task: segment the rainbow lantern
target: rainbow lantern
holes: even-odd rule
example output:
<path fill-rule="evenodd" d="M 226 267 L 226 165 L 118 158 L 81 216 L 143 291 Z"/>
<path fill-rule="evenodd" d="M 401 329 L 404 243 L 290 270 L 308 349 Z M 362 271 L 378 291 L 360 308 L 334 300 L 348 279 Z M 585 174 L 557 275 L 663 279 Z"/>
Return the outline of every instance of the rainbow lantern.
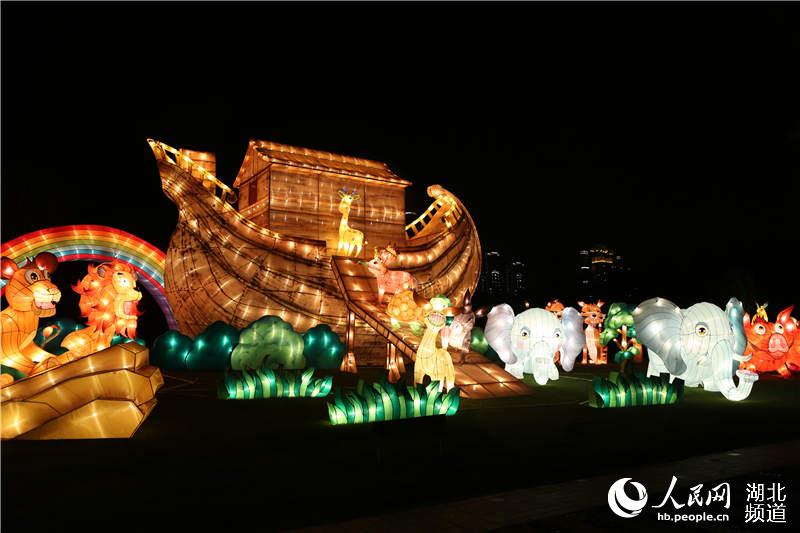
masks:
<path fill-rule="evenodd" d="M 92 261 L 103 262 L 117 260 L 130 265 L 136 270 L 142 287 L 154 298 L 165 317 L 170 329 L 177 329 L 177 324 L 165 294 L 164 285 L 165 253 L 143 240 L 127 232 L 106 226 L 94 225 L 75 225 L 48 228 L 27 234 L 2 244 L 2 255 L 14 261 L 19 265 L 31 257 L 35 256 L 42 252 L 49 252 L 55 255 L 60 262 L 83 261 Z"/>

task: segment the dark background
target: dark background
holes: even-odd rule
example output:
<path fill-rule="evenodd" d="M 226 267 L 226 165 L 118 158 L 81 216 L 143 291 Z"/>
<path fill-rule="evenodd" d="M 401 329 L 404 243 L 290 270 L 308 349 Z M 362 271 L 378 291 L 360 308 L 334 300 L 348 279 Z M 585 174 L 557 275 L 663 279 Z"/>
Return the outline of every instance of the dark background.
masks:
<path fill-rule="evenodd" d="M 576 250 L 597 241 L 616 247 L 632 268 L 639 299 L 664 295 L 685 307 L 702 300 L 723 304 L 735 295 L 752 311 L 754 300 L 769 301 L 771 314 L 798 300 L 798 179 L 800 175 L 800 122 L 797 74 L 800 42 L 797 4 L 560 4 L 190 4 L 2 4 L 2 241 L 48 226 L 83 223 L 109 225 L 129 231 L 165 250 L 178 213 L 161 191 L 154 159 L 144 139 L 152 137 L 176 146 L 217 152 L 219 178 L 231 185 L 250 137 L 386 161 L 398 175 L 415 183 L 406 196 L 409 210 L 426 208 L 425 188 L 434 182 L 446 186 L 465 203 L 476 222 L 484 249 L 496 249 L 527 261 L 532 304 L 542 307 L 548 298 L 575 299 Z M 146 300 L 140 328 L 149 341 L 166 327 L 152 301 Z M 85 265 L 66 265 L 55 278 L 62 288 L 85 273 Z"/>

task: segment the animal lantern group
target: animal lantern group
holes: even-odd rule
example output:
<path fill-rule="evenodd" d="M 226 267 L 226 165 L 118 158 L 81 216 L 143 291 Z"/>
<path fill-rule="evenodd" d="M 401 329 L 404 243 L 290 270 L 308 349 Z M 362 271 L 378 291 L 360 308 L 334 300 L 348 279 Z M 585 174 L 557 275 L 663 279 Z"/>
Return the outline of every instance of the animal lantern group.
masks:
<path fill-rule="evenodd" d="M 415 383 L 422 383 L 426 374 L 433 381 L 438 381 L 441 388 L 451 389 L 454 385 L 455 377 L 452 359 L 448 350 L 452 347 L 465 353 L 470 351 L 471 335 L 476 317 L 471 308 L 469 294 L 465 296 L 464 305 L 460 313 L 454 315 L 455 311 L 446 295 L 439 295 L 426 302 L 414 292 L 418 285 L 416 279 L 408 272 L 388 269 L 397 263 L 398 253 L 392 243 L 383 248 L 375 248 L 373 259 L 368 262 L 360 261 L 376 279 L 378 288 L 377 301 L 379 306 L 383 305 L 385 294 L 391 295 L 386 310 L 394 328 L 400 327 L 401 323 L 409 324 L 415 332 L 424 328 L 416 354 L 414 374 Z M 399 373 L 390 371 L 390 379 L 395 380 L 399 377 Z"/>
<path fill-rule="evenodd" d="M 488 315 L 485 330 L 486 339 L 505 364 L 506 371 L 518 378 L 523 378 L 525 373 L 532 374 L 537 384 L 544 385 L 550 380 L 558 380 L 559 374 L 555 362 L 556 353 L 560 353 L 560 363 L 563 369 L 568 372 L 572 370 L 576 359 L 584 347 L 585 338 L 582 329 L 583 319 L 576 309 L 569 307 L 563 309 L 561 320 L 552 312 L 539 308 L 529 309 L 515 316 L 513 309 L 507 303 L 493 307 Z"/>
<path fill-rule="evenodd" d="M 392 325 L 396 330 L 402 324 L 410 324 L 414 330 L 422 327 L 426 315 L 431 309 L 431 303 L 416 295 L 415 291 L 419 285 L 416 280 L 410 273 L 396 270 L 389 270 L 389 266 L 394 266 L 399 258 L 393 243 L 383 248 L 375 248 L 373 259 L 368 262 L 361 262 L 376 279 L 378 288 L 377 302 L 379 306 L 383 304 L 384 295 L 391 294 L 386 310 L 391 319 Z"/>
<path fill-rule="evenodd" d="M 730 299 L 724 311 L 711 303 L 698 303 L 684 310 L 670 301 L 662 298 L 653 298 L 640 304 L 633 313 L 638 338 L 649 350 L 648 376 L 669 373 L 672 379 L 680 377 L 688 387 L 702 386 L 706 391 L 719 391 L 727 400 L 738 401 L 748 397 L 759 374 L 746 369 L 736 370 L 738 384 L 733 381 L 734 371 L 741 362 L 751 359 L 745 355 L 746 343 L 743 321 L 744 314 L 741 302 L 734 298 Z"/>
<path fill-rule="evenodd" d="M 743 322 L 747 343 L 745 355 L 751 355 L 750 360 L 741 362 L 740 368 L 760 373 L 777 371 L 782 376 L 788 378 L 792 372 L 800 372 L 800 342 L 796 342 L 798 331 L 797 320 L 791 316 L 794 305 L 783 310 L 778 314 L 775 322 L 770 322 L 766 311 L 767 303 L 762 306 L 757 306 L 756 314 L 751 318 L 746 313 Z"/>
<path fill-rule="evenodd" d="M 581 311 L 565 306 L 557 299 L 548 302 L 544 309 L 534 308 L 515 316 L 512 308 L 506 304 L 497 305 L 489 312 L 485 332 L 486 339 L 505 364 L 505 369 L 515 377 L 523 378 L 525 373 L 532 374 L 537 384 L 544 385 L 550 380 L 557 380 L 559 375 L 556 362 L 567 372 L 572 371 L 577 356 L 582 353 L 584 364 L 605 364 L 607 360 L 607 347 L 601 344 L 599 330 L 605 317 L 601 310 L 604 303 L 601 299 L 596 304 L 580 302 Z"/>
<path fill-rule="evenodd" d="M 356 191 L 347 192 L 346 187 L 338 191 L 340 201 L 338 209 L 342 216 L 339 227 L 339 232 L 338 251 L 349 256 L 354 255 L 358 257 L 365 243 L 363 232 L 350 227 L 348 223 L 352 202 L 360 198 Z"/>
<path fill-rule="evenodd" d="M 81 295 L 79 305 L 82 316 L 87 317 L 88 327 L 69 333 L 60 345 L 68 350 L 57 357 L 33 343 L 39 325 L 39 319 L 54 316 L 62 294 L 50 280 L 50 275 L 57 269 L 58 261 L 52 253 L 44 252 L 19 267 L 10 258 L 2 257 L 2 277 L 8 280 L 6 295 L 8 306 L 2 313 L 2 352 L 0 358 L 3 366 L 2 385 L 7 385 L 15 380 L 41 372 L 108 347 L 115 333 L 135 339 L 138 312 L 137 303 L 141 298 L 141 293 L 135 289 L 137 277 L 132 267 L 117 260 L 97 266 L 89 266 L 89 272 L 80 283 L 71 288 Z M 58 332 L 51 331 L 50 337 Z"/>
<path fill-rule="evenodd" d="M 582 364 L 607 364 L 607 346 L 601 342 L 600 331 L 604 320 L 606 316 L 601 309 L 604 303 L 601 299 L 596 304 L 579 301 L 580 314 L 583 318 L 583 322 L 585 325 L 584 333 L 585 339 L 582 351 Z M 544 309 L 554 315 L 560 321 L 566 306 L 557 299 L 548 302 Z M 557 352 L 555 358 L 555 362 L 559 362 L 561 354 Z"/>

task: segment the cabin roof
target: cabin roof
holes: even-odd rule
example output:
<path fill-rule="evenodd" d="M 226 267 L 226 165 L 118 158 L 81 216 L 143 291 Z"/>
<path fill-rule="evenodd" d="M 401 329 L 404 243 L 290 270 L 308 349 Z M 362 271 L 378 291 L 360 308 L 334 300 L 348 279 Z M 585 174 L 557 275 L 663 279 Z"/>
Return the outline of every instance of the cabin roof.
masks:
<path fill-rule="evenodd" d="M 341 174 L 403 187 L 410 186 L 411 182 L 404 180 L 391 171 L 385 163 L 371 160 L 322 151 L 259 140 L 251 140 L 248 153 L 253 151 L 268 162 Z M 236 179 L 234 186 L 238 187 L 244 171 L 244 164 Z"/>

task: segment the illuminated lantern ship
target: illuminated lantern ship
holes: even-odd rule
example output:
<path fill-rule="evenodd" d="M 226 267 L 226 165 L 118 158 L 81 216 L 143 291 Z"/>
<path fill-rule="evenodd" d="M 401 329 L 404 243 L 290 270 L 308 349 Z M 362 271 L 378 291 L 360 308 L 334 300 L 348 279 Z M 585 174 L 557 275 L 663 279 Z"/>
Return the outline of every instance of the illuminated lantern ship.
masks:
<path fill-rule="evenodd" d="M 212 175 L 214 155 L 177 149 L 155 140 L 148 140 L 157 160 L 164 193 L 178 206 L 179 218 L 166 255 L 164 277 L 166 295 L 181 333 L 193 336 L 217 320 L 241 329 L 264 315 L 277 315 L 301 332 L 325 322 L 345 340 L 347 354 L 342 368 L 353 371 L 357 364 L 388 367 L 391 375 L 404 368 L 402 357 L 414 360 L 422 335 L 405 326 L 393 328 L 384 303 L 377 304 L 377 279 L 362 263 L 374 249 L 396 244 L 392 268 L 408 272 L 418 283 L 415 293 L 426 300 L 444 294 L 456 307 L 462 304 L 466 294 L 474 292 L 480 272 L 481 248 L 475 225 L 462 203 L 442 186 L 432 185 L 427 190 L 433 204 L 413 223 L 405 225 L 405 188 L 412 184 L 398 177 L 384 163 L 263 141 L 251 141 L 234 185 L 239 194 Z M 474 351 L 456 361 L 456 384 L 468 398 L 528 393 L 531 389 Z"/>

